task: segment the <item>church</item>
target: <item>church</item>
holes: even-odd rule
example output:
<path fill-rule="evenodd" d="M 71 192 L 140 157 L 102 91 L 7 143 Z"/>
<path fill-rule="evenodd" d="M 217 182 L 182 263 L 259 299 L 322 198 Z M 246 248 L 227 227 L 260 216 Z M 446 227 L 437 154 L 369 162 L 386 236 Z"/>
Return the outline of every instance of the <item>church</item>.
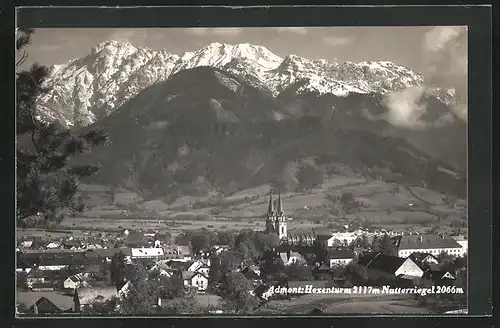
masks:
<path fill-rule="evenodd" d="M 270 192 L 268 210 L 266 216 L 266 233 L 274 233 L 278 235 L 279 239 L 282 244 L 297 245 L 311 245 L 318 239 L 320 239 L 324 236 L 332 236 L 329 232 L 316 231 L 312 229 L 306 231 L 296 230 L 288 231 L 287 222 L 287 218 L 285 215 L 280 191 L 278 195 L 277 205 L 275 211 L 275 203 L 272 194 Z"/>

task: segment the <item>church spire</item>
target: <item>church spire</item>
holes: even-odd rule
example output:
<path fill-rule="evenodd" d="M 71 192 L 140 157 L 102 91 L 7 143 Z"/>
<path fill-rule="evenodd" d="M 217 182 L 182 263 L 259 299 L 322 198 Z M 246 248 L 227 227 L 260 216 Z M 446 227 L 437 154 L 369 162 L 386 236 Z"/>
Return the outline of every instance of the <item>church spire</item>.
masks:
<path fill-rule="evenodd" d="M 274 206 L 272 196 L 271 190 L 269 194 L 269 199 L 268 214 L 269 216 L 273 216 L 274 214 Z"/>
<path fill-rule="evenodd" d="M 281 192 L 279 189 L 278 204 L 277 213 L 278 215 L 282 215 L 283 213 L 283 208 L 281 198 Z"/>

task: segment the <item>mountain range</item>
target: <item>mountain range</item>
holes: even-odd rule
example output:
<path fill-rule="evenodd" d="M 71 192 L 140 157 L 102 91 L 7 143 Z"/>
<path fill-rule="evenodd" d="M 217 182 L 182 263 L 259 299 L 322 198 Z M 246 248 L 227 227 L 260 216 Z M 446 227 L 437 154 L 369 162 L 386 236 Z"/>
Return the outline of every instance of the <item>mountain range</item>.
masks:
<path fill-rule="evenodd" d="M 425 89 L 425 80 L 422 75 L 388 61 L 352 63 L 339 63 L 307 59 L 293 55 L 281 59 L 264 47 L 247 44 L 230 45 L 214 43 L 197 51 L 177 55 L 166 52 L 134 47 L 128 43 L 106 41 L 94 47 L 89 55 L 52 68 L 47 83 L 52 90 L 38 100 L 41 120 L 57 120 L 66 127 L 81 131 L 96 127 L 105 129 L 110 136 L 111 146 L 98 148 L 74 161 L 102 163 L 102 170 L 87 182 L 122 187 L 138 191 L 152 199 L 162 198 L 168 202 L 185 195 L 208 197 L 212 195 L 228 195 L 243 189 L 274 182 L 290 191 L 317 185 L 329 175 L 361 176 L 409 185 L 416 185 L 465 198 L 466 123 L 453 115 L 452 107 L 456 102 L 452 89 Z M 413 105 L 426 109 L 419 119 L 422 127 L 402 125 L 388 119 L 392 109 L 387 97 L 393 94 L 402 96 L 417 89 L 418 96 Z M 409 102 L 403 99 L 403 108 Z"/>
<path fill-rule="evenodd" d="M 316 92 L 323 94 L 345 95 L 349 93 L 385 93 L 389 91 L 402 90 L 422 85 L 424 81 L 422 75 L 388 61 L 352 63 L 352 62 L 339 63 L 322 60 L 311 60 L 294 55 L 281 58 L 264 47 L 248 44 L 231 45 L 218 43 L 213 43 L 194 52 L 187 52 L 179 56 L 168 52 L 135 47 L 128 42 L 106 41 L 94 46 L 88 55 L 72 60 L 65 64 L 53 66 L 47 83 L 52 90 L 38 100 L 42 119 L 47 120 L 57 120 L 67 127 L 89 125 L 99 118 L 108 115 L 148 86 L 165 81 L 170 77 L 183 70 L 201 66 L 210 66 L 242 77 L 254 86 L 272 93 L 275 97 L 294 84 L 299 83 L 296 92 Z M 453 90 L 442 93 L 445 101 L 453 102 Z"/>

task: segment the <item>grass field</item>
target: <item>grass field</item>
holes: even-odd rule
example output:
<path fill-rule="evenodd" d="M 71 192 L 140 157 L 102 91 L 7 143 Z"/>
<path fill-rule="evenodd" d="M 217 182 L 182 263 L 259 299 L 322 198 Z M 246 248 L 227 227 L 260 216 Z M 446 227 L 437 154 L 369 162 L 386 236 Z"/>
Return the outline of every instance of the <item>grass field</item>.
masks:
<path fill-rule="evenodd" d="M 81 216 L 64 220 L 58 228 L 70 231 L 77 236 L 89 231 L 105 230 L 118 232 L 123 229 L 151 229 L 170 232 L 174 236 L 182 231 L 204 228 L 217 231 L 250 229 L 263 230 L 265 226 L 265 212 L 267 211 L 269 186 L 265 185 L 241 191 L 220 201 L 216 201 L 206 198 L 181 197 L 171 204 L 167 204 L 160 200 L 143 201 L 136 193 L 123 191 L 118 194 L 120 202 L 111 203 L 108 193 L 104 187 L 90 186 L 86 190 L 93 202 L 90 209 L 82 213 Z M 466 201 L 456 199 L 454 208 L 447 207 L 442 200 L 442 195 L 433 191 L 415 187 L 398 186 L 400 191 L 394 194 L 390 193 L 395 184 L 378 181 L 367 181 L 361 178 L 347 178 L 343 176 L 335 176 L 327 179 L 321 187 L 305 192 L 284 192 L 282 196 L 285 213 L 294 220 L 288 222 L 289 229 L 320 228 L 329 222 L 346 222 L 330 212 L 333 204 L 331 199 L 344 193 L 351 193 L 363 206 L 356 212 L 344 217 L 365 219 L 380 227 L 388 229 L 423 231 L 433 226 L 439 226 L 442 232 L 450 232 L 452 225 L 461 224 L 464 228 L 466 221 Z M 26 235 L 41 235 L 48 236 L 47 232 L 32 229 L 21 232 Z M 51 236 L 64 235 L 60 233 L 50 233 Z M 408 208 L 408 204 L 413 204 L 413 208 Z"/>
<path fill-rule="evenodd" d="M 417 307 L 410 296 L 406 295 L 355 295 L 339 294 L 335 295 L 329 294 L 308 294 L 292 300 L 277 300 L 269 302 L 263 310 L 264 313 L 289 314 L 306 314 L 314 309 L 319 309 L 328 314 L 429 314 L 433 312 L 425 308 Z"/>

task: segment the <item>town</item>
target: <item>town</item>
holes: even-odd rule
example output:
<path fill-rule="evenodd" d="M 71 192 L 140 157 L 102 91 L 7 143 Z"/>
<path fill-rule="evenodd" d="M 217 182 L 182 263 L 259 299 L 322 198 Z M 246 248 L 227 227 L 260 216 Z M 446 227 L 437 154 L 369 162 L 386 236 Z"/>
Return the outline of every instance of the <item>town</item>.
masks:
<path fill-rule="evenodd" d="M 463 292 L 459 294 L 425 295 L 411 295 L 415 307 L 423 307 L 434 313 L 466 308 L 467 239 L 465 234 L 421 233 L 346 226 L 341 229 L 289 229 L 287 224 L 292 218 L 286 216 L 280 193 L 277 200 L 270 195 L 264 230 L 212 231 L 205 229 L 185 231 L 172 240 L 170 235 L 150 229 L 124 229 L 118 233 L 102 232 L 88 234 L 83 237 L 48 238 L 20 237 L 17 244 L 17 315 L 138 315 L 226 314 L 237 313 L 250 314 L 281 313 L 324 313 L 311 288 L 358 288 L 359 297 L 368 297 L 370 293 L 361 291 L 371 289 L 446 286 Z M 329 294 L 321 297 L 344 298 L 354 296 Z M 281 287 L 295 292 L 289 293 L 275 293 Z M 308 301 L 300 302 L 309 296 Z"/>

